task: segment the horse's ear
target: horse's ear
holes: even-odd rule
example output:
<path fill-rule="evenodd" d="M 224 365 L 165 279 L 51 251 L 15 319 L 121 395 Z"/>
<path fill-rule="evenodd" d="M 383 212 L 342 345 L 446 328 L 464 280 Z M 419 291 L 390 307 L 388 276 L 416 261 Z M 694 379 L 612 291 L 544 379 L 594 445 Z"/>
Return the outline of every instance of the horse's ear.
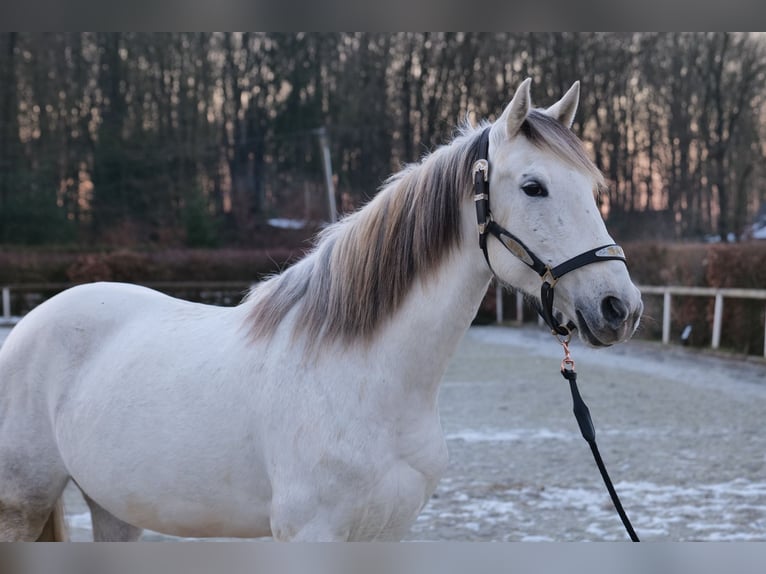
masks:
<path fill-rule="evenodd" d="M 577 80 L 560 100 L 545 110 L 546 114 L 556 119 L 569 128 L 571 128 L 578 105 L 579 99 L 580 84 Z"/>
<path fill-rule="evenodd" d="M 511 101 L 505 109 L 501 116 L 494 124 L 491 133 L 492 139 L 496 141 L 501 141 L 504 139 L 510 139 L 517 134 L 528 114 L 531 108 L 531 101 L 530 90 L 531 78 L 527 78 L 517 89 Z"/>

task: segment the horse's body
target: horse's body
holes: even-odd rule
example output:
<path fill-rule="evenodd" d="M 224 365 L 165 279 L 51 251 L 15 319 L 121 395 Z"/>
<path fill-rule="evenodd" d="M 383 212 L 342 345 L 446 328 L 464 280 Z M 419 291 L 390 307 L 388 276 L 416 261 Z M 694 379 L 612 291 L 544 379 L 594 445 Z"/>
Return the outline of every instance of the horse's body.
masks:
<path fill-rule="evenodd" d="M 27 382 L 25 393 L 15 393 L 20 402 L 35 394 L 43 398 L 32 414 L 25 405 L 4 402 L 8 422 L 25 413 L 16 424 L 32 425 L 28 438 L 22 429 L 2 429 L 14 439 L 13 450 L 18 453 L 20 439 L 29 440 L 29 471 L 56 472 L 58 480 L 45 483 L 46 498 L 56 499 L 65 479 L 71 475 L 84 492 L 110 513 L 131 524 L 182 536 L 267 536 L 272 519 L 278 536 L 401 537 L 425 500 L 447 460 L 436 413 L 436 384 L 416 394 L 395 388 L 427 373 L 428 379 L 439 378 L 442 360 L 433 359 L 435 365 L 406 364 L 404 349 L 391 345 L 360 353 L 350 351 L 319 357 L 308 366 L 300 363 L 290 337 L 280 334 L 270 341 L 253 343 L 245 330 L 246 308 L 221 309 L 179 301 L 140 287 L 115 284 L 95 284 L 72 289 L 33 311 L 8 341 L 8 351 L 24 347 L 17 365 L 11 365 L 15 379 Z M 319 513 L 339 513 L 349 525 L 360 523 L 359 530 L 291 532 L 280 522 L 304 522 Z M 391 385 L 371 384 L 377 373 L 386 373 Z M 443 355 L 447 351 L 426 345 L 420 348 Z M 370 526 L 363 519 L 370 513 L 377 518 Z M 44 456 L 34 450 L 45 446 Z"/>
<path fill-rule="evenodd" d="M 475 156 L 476 129 L 390 181 L 369 206 L 326 231 L 315 251 L 282 275 L 259 286 L 238 308 L 218 308 L 180 301 L 137 286 L 101 283 L 72 288 L 37 307 L 13 330 L 0 352 L 0 540 L 37 539 L 69 479 L 75 480 L 91 506 L 95 539 L 135 539 L 143 527 L 180 536 L 274 537 L 286 540 L 401 539 L 429 498 L 448 461 L 437 408 L 438 388 L 448 361 L 475 314 L 492 275 L 477 245 L 469 171 Z M 553 262 L 610 241 L 591 195 L 598 177 L 575 157 L 560 158 L 519 131 L 525 121 L 545 130 L 544 113 L 569 127 L 578 95 L 572 91 L 545 112 L 529 112 L 529 82 L 524 83 L 492 131 L 490 164 L 495 196 L 492 214 Z M 574 272 L 557 287 L 557 311 L 580 322 L 592 344 L 610 344 L 631 336 L 640 313 L 640 298 L 621 262 L 607 262 Z M 488 249 L 494 271 L 504 281 L 533 294 L 540 280 L 495 241 Z M 518 186 L 532 175 L 549 189 L 551 198 L 529 197 Z M 539 202 L 554 200 L 562 206 L 546 214 Z"/>

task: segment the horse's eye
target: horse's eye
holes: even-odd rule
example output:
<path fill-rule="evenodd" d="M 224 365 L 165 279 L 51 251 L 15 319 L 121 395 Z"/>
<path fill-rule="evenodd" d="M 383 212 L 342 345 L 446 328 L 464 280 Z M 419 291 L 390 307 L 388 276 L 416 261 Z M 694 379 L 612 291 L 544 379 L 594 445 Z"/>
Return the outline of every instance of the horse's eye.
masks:
<path fill-rule="evenodd" d="M 522 189 L 527 196 L 534 197 L 546 197 L 548 193 L 545 187 L 543 187 L 540 183 L 532 181 L 522 185 Z"/>

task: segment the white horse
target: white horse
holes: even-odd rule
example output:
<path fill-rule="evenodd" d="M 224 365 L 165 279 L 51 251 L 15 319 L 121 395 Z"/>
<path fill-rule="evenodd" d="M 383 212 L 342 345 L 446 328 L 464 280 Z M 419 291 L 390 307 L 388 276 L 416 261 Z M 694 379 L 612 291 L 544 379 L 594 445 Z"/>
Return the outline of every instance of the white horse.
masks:
<path fill-rule="evenodd" d="M 579 96 L 579 83 L 548 109 L 532 109 L 527 79 L 496 123 L 466 129 L 450 143 L 390 179 L 369 205 L 326 230 L 311 253 L 285 272 L 261 284 L 236 308 L 219 308 L 178 300 L 139 286 L 104 283 L 79 286 L 59 294 L 29 313 L 11 332 L 0 352 L 0 540 L 61 538 L 59 497 L 70 479 L 81 489 L 91 509 L 95 540 L 132 540 L 146 528 L 172 535 L 200 537 L 272 537 L 281 540 L 391 540 L 403 537 L 432 493 L 449 460 L 436 405 L 439 386 L 449 360 L 476 313 L 494 272 L 501 281 L 537 298 L 541 277 L 494 236 L 487 241 L 487 261 L 478 247 L 472 169 L 480 154 L 479 140 L 488 129 L 492 217 L 550 266 L 611 242 L 593 196 L 604 182 L 570 129 Z M 643 305 L 622 261 L 607 260 L 575 270 L 557 283 L 555 316 L 575 324 L 589 345 L 610 345 L 632 336 Z"/>

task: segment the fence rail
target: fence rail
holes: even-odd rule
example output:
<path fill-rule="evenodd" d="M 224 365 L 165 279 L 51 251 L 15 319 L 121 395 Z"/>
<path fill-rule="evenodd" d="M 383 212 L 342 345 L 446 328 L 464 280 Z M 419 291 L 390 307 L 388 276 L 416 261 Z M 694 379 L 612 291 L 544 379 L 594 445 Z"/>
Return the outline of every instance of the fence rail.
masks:
<path fill-rule="evenodd" d="M 718 349 L 720 345 L 722 326 L 724 298 L 766 300 L 766 290 L 758 289 L 726 288 L 696 287 L 666 286 L 638 286 L 643 294 L 663 295 L 662 343 L 668 344 L 670 340 L 670 331 L 672 296 L 698 296 L 714 298 L 714 312 L 711 345 L 712 349 Z M 765 320 L 764 335 L 764 357 L 766 357 L 766 322 Z"/>

